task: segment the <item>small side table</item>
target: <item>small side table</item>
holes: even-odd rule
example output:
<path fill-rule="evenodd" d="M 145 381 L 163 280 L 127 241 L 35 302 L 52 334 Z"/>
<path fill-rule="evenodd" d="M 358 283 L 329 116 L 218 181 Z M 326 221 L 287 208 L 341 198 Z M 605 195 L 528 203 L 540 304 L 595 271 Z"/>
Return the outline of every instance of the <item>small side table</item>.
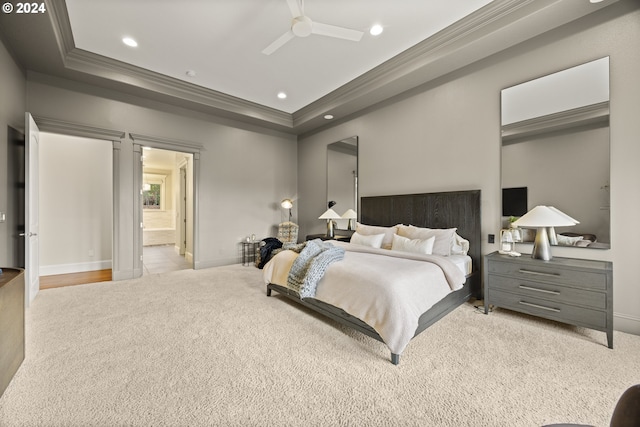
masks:
<path fill-rule="evenodd" d="M 258 249 L 259 249 L 260 241 L 242 241 L 242 265 L 249 265 L 253 262 L 255 262 Z"/>

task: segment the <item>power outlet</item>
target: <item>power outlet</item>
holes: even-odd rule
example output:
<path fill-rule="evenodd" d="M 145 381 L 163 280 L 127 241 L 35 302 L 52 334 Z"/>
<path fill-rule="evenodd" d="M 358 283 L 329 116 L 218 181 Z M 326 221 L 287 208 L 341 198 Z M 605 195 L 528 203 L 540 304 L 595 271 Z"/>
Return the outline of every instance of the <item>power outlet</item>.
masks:
<path fill-rule="evenodd" d="M 493 234 L 488 234 L 488 243 L 495 243 L 495 235 Z"/>

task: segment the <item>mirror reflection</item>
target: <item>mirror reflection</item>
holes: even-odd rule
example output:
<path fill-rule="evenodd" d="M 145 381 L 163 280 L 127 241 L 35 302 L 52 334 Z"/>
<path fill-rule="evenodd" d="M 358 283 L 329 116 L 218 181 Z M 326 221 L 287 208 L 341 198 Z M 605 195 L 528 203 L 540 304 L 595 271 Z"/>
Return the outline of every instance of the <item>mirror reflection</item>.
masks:
<path fill-rule="evenodd" d="M 343 215 L 350 209 L 357 213 L 358 209 L 358 136 L 352 136 L 327 145 L 327 203 L 332 202 L 336 202 L 332 207 L 338 214 Z M 340 219 L 336 221 L 338 229 L 348 229 L 349 225 L 349 219 Z"/>
<path fill-rule="evenodd" d="M 501 92 L 502 112 L 502 155 L 503 227 L 508 227 L 509 220 L 519 216 L 538 205 L 552 206 L 576 219 L 579 223 L 572 227 L 557 227 L 555 231 L 561 238 L 557 244 L 591 248 L 610 248 L 609 181 L 610 172 L 609 147 L 609 58 L 606 57 L 505 89 Z M 535 230 L 527 230 L 524 242 L 533 241 Z"/>

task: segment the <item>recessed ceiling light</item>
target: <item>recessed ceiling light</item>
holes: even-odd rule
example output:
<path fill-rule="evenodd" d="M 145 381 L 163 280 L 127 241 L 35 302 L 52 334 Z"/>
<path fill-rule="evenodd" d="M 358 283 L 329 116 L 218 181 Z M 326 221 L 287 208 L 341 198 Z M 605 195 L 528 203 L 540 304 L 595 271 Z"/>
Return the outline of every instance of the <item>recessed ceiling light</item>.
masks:
<path fill-rule="evenodd" d="M 326 114 L 325 116 L 324 114 L 324 119 L 329 120 L 333 119 L 334 117 L 334 116 L 330 114 Z"/>
<path fill-rule="evenodd" d="M 374 36 L 380 35 L 383 31 L 385 29 L 379 24 L 374 24 L 370 29 L 370 34 Z"/>
<path fill-rule="evenodd" d="M 191 70 L 187 70 L 185 74 L 189 77 L 195 77 L 197 73 L 195 72 L 197 71 Z"/>
<path fill-rule="evenodd" d="M 279 92 L 277 95 L 278 98 L 281 99 L 285 99 L 287 98 L 287 94 L 283 92 Z"/>
<path fill-rule="evenodd" d="M 138 43 L 132 38 L 128 37 L 124 37 L 122 40 L 125 44 L 131 47 L 137 47 L 138 45 Z"/>
<path fill-rule="evenodd" d="M 598 3 L 604 1 L 602 0 L 590 0 L 591 3 Z"/>

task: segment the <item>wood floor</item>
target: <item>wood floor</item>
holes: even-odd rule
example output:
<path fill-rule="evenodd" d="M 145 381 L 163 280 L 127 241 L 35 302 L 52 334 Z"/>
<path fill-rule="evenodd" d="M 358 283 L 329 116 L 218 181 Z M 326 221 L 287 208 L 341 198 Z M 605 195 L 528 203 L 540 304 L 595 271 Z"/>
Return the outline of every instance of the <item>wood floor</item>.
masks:
<path fill-rule="evenodd" d="M 40 277 L 40 290 L 76 285 L 106 281 L 110 281 L 112 278 L 112 272 L 111 268 L 106 270 L 103 270 L 66 274 L 43 276 Z"/>
<path fill-rule="evenodd" d="M 162 246 L 147 246 L 143 248 L 143 274 L 160 274 L 183 269 L 193 269 L 192 263 L 186 261 L 184 256 L 177 254 L 173 245 L 164 245 Z M 76 285 L 108 281 L 112 280 L 112 269 L 93 271 L 67 274 L 40 276 L 40 289 L 48 289 Z"/>

